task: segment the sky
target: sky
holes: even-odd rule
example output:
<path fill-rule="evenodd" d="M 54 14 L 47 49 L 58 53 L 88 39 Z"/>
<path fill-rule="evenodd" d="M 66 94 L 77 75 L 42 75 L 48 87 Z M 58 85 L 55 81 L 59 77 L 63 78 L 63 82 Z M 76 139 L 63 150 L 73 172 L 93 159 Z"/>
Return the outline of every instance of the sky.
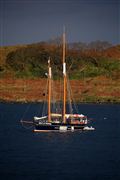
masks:
<path fill-rule="evenodd" d="M 0 0 L 0 45 L 2 46 L 23 44 L 27 44 L 34 43 L 42 41 L 47 41 L 55 38 L 61 36 L 63 29 L 64 25 L 66 29 L 67 42 L 82 42 L 89 43 L 96 40 L 107 41 L 113 44 L 120 44 L 120 0 Z"/>

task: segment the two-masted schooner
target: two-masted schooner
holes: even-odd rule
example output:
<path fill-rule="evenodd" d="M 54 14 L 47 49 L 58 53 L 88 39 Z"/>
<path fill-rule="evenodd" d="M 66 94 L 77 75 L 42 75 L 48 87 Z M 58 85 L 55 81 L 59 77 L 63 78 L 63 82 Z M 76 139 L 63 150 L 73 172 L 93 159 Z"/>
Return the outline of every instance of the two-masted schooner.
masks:
<path fill-rule="evenodd" d="M 48 80 L 48 92 L 47 105 L 48 103 L 47 111 L 47 115 L 41 117 L 35 116 L 33 119 L 34 128 L 34 132 L 53 131 L 72 131 L 80 129 L 82 130 L 83 129 L 87 126 L 88 122 L 87 116 L 86 116 L 82 114 L 67 113 L 67 81 L 66 62 L 65 58 L 66 54 L 66 48 L 65 31 L 63 34 L 63 50 L 62 54 L 63 70 L 63 88 L 62 105 L 62 109 L 61 113 L 55 113 L 51 111 L 51 100 L 52 88 L 51 84 L 52 80 L 52 71 L 50 59 L 48 61 L 48 76 L 47 74 Z"/>

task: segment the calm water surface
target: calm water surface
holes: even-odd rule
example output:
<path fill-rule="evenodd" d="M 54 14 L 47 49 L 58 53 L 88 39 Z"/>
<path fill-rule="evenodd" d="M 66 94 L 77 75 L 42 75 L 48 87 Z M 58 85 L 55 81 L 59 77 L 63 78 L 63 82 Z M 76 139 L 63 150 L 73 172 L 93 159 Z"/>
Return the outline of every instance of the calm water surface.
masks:
<path fill-rule="evenodd" d="M 97 129 L 94 131 L 81 132 L 53 133 L 32 133 L 32 129 L 25 129 L 19 122 L 28 104 L 10 104 L 0 103 L 0 179 L 3 180 L 11 179 L 12 180 L 116 180 L 120 179 L 120 105 L 79 105 L 79 109 L 82 113 L 87 115 L 91 118 L 93 118 L 92 126 L 93 126 Z M 34 110 L 38 108 L 38 104 L 32 104 L 32 107 L 28 116 L 28 119 L 34 115 Z"/>

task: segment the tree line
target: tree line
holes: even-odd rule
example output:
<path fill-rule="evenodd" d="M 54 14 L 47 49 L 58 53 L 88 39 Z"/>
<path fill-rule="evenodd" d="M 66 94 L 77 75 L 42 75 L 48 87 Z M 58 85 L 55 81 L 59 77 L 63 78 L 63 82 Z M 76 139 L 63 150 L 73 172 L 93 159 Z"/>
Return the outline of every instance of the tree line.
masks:
<path fill-rule="evenodd" d="M 45 74 L 47 70 L 47 63 L 49 56 L 51 59 L 52 66 L 53 72 L 53 76 L 58 79 L 61 75 L 62 71 L 62 45 L 58 42 L 61 40 L 57 39 L 56 40 L 47 42 L 42 42 L 34 44 L 27 45 L 26 47 L 21 47 L 14 51 L 9 52 L 6 57 L 6 70 L 14 74 L 15 77 L 21 77 L 19 78 L 28 77 L 33 78 L 37 77 L 41 77 L 41 78 L 45 77 Z M 89 44 L 81 43 L 80 42 L 76 43 L 71 43 L 67 44 L 66 55 L 66 59 L 68 72 L 71 79 L 77 79 L 85 77 L 93 77 L 101 75 L 111 76 L 112 77 L 116 77 L 116 79 L 119 75 L 120 64 L 118 60 L 114 58 L 106 57 L 105 57 L 103 52 L 108 48 L 111 47 L 111 44 L 107 42 L 96 41 Z"/>

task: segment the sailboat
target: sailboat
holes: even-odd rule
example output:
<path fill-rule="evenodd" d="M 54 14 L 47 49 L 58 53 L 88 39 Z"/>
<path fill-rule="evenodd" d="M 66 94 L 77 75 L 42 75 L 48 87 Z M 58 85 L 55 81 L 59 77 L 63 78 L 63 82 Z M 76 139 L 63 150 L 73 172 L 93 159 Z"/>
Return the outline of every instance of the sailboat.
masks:
<path fill-rule="evenodd" d="M 63 71 L 62 69 L 63 79 L 63 94 L 62 99 L 63 103 L 62 104 L 62 109 L 61 113 L 56 113 L 52 112 L 51 107 L 52 102 L 51 101 L 52 87 L 51 82 L 52 84 L 52 72 L 51 61 L 49 57 L 48 64 L 48 76 L 47 74 L 48 80 L 48 88 L 47 93 L 48 91 L 47 106 L 48 104 L 47 111 L 47 115 L 41 116 L 42 117 L 36 116 L 34 116 L 33 120 L 34 130 L 32 131 L 37 132 L 41 132 L 46 131 L 44 132 L 51 131 L 67 131 L 82 130 L 86 127 L 89 121 L 88 120 L 87 116 L 86 116 L 82 114 L 67 113 L 67 79 L 66 62 L 65 58 L 66 54 L 66 43 L 65 30 L 63 33 L 63 43 L 62 62 L 62 66 L 61 64 Z"/>

